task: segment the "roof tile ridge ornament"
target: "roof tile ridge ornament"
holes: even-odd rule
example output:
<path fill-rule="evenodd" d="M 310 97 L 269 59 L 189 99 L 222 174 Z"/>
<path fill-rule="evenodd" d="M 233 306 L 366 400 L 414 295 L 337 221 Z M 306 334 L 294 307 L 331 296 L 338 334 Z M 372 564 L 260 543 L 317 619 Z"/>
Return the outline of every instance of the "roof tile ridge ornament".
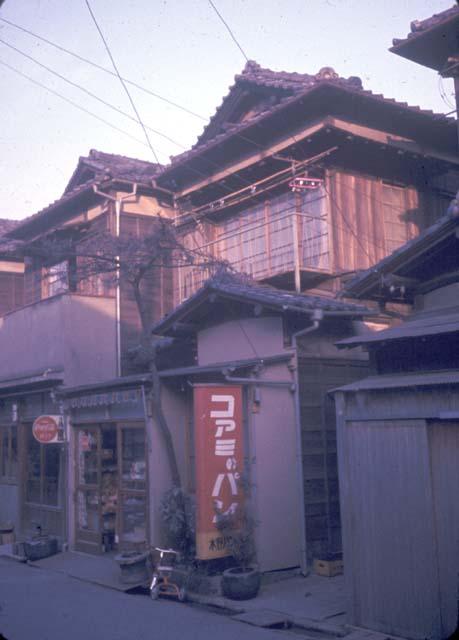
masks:
<path fill-rule="evenodd" d="M 254 60 L 248 60 L 245 65 L 241 73 L 244 74 L 260 70 L 261 68 L 260 64 L 259 64 Z"/>
<path fill-rule="evenodd" d="M 322 80 L 339 79 L 339 75 L 336 72 L 332 67 L 322 67 L 316 75 L 314 76 L 316 80 Z"/>

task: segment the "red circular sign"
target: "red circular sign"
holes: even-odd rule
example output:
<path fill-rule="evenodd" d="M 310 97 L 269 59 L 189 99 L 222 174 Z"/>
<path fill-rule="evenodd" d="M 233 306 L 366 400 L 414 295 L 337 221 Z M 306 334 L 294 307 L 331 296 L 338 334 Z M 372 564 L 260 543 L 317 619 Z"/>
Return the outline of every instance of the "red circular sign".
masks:
<path fill-rule="evenodd" d="M 32 429 L 35 439 L 42 443 L 49 443 L 56 440 L 57 438 L 59 427 L 57 419 L 52 416 L 46 415 L 38 417 L 34 422 Z"/>

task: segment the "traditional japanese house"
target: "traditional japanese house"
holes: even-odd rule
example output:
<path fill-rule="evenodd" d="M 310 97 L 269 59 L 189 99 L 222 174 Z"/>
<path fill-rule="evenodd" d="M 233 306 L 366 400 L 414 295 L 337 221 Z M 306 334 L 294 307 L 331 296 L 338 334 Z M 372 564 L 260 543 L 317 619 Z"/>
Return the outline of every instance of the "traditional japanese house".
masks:
<path fill-rule="evenodd" d="M 359 78 L 340 78 L 332 68 L 324 68 L 314 75 L 271 71 L 249 61 L 192 150 L 174 159 L 159 175 L 156 183 L 175 192 L 176 228 L 190 247 L 200 246 L 252 278 L 253 283 L 265 283 L 280 290 L 279 300 L 289 292 L 317 297 L 317 306 L 330 304 L 344 281 L 356 270 L 367 268 L 417 234 L 437 218 L 452 197 L 451 185 L 459 167 L 454 120 L 384 98 L 364 89 Z M 334 413 L 327 391 L 343 381 L 365 375 L 365 361 L 343 360 L 334 346 L 333 331 L 325 330 L 297 343 L 300 418 L 302 435 L 298 442 L 303 491 L 300 561 L 304 568 L 314 558 L 341 552 Z M 174 289 L 176 304 L 195 300 L 194 295 L 209 274 L 202 270 L 186 267 L 178 271 Z M 242 335 L 228 339 L 226 323 L 220 318 L 213 328 L 215 358 L 230 361 L 229 354 L 248 344 Z M 348 320 L 336 318 L 336 333 L 351 331 Z M 213 321 L 200 316 L 194 327 L 201 341 L 200 328 Z M 263 315 L 254 322 L 261 334 L 270 321 Z M 295 431 L 291 415 L 281 422 L 285 430 Z M 265 451 L 276 448 L 276 440 L 266 436 Z M 379 328 L 390 322 L 390 314 L 378 319 Z M 230 305 L 226 304 L 226 322 L 232 324 Z M 175 333 L 171 325 L 167 324 L 168 335 Z M 263 389 L 264 396 L 269 396 L 271 389 Z"/>
<path fill-rule="evenodd" d="M 0 421 L 4 456 L 15 456 L 17 446 L 19 465 L 7 462 L 8 478 L 1 477 L 0 520 L 9 519 L 15 523 L 17 533 L 32 533 L 37 525 L 80 549 L 101 551 L 104 531 L 112 541 L 145 543 L 147 532 L 145 425 L 145 379 L 133 372 L 127 353 L 139 341 L 140 321 L 132 292 L 123 280 L 118 284 L 95 272 L 85 279 L 78 276 L 85 263 L 66 256 L 64 238 L 83 243 L 88 236 L 106 231 L 115 235 L 134 237 L 146 235 L 158 215 L 168 216 L 169 205 L 165 193 L 152 187 L 152 180 L 160 167 L 143 161 L 91 151 L 88 157 L 82 157 L 61 199 L 10 229 L 6 236 L 10 242 L 20 245 L 25 264 L 23 305 L 0 318 Z M 157 265 L 146 284 L 145 299 L 151 321 L 160 318 L 172 303 L 171 272 Z M 36 417 L 51 416 L 55 432 L 50 444 L 44 444 L 35 438 L 32 427 Z M 49 254 L 35 249 L 44 238 L 48 242 Z M 60 391 L 64 388 L 71 393 L 65 407 Z M 81 409 L 81 416 L 68 417 Z"/>
<path fill-rule="evenodd" d="M 340 490 L 350 623 L 409 638 L 448 638 L 455 630 L 458 622 L 459 516 L 459 285 L 459 203 L 456 198 L 443 218 L 419 236 L 348 284 L 346 294 L 358 299 L 372 298 L 382 304 L 407 300 L 415 306 L 413 312 L 403 323 L 373 335 L 350 338 L 340 343 L 340 347 L 362 346 L 368 350 L 375 374 L 336 391 Z"/>
<path fill-rule="evenodd" d="M 332 343 L 358 329 L 350 321 L 365 318 L 367 311 L 332 300 L 344 280 L 356 270 L 370 266 L 434 221 L 451 197 L 451 182 L 459 167 L 454 120 L 365 91 L 359 78 L 340 78 L 333 69 L 324 68 L 314 75 L 271 71 L 249 61 L 195 146 L 166 167 L 94 151 L 80 161 L 62 198 L 16 227 L 8 236 L 33 248 L 42 237 L 77 239 L 99 229 L 142 236 L 159 214 L 172 220 L 183 242 L 230 264 L 256 282 L 281 290 L 274 305 L 253 302 L 245 291 L 240 307 L 242 327 L 249 318 L 261 336 L 274 324 L 276 346 L 294 339 L 289 324 L 296 311 L 282 310 L 280 300 L 296 295 L 304 328 L 311 330 L 292 352 L 298 360 L 298 383 L 302 391 L 295 400 L 283 389 L 290 457 L 293 435 L 301 421 L 301 465 L 296 465 L 306 494 L 297 513 L 301 551 L 292 555 L 303 565 L 314 557 L 341 549 L 333 410 L 325 392 L 364 374 L 362 357 L 341 355 Z M 159 535 L 158 510 L 160 495 L 171 482 L 160 439 L 145 402 L 151 390 L 149 377 L 132 368 L 127 352 L 138 340 L 140 324 L 132 294 L 121 285 L 114 290 L 100 277 L 82 281 L 74 275 L 82 265 L 31 253 L 25 255 L 24 306 L 5 317 L 0 334 L 3 359 L 0 364 L 1 424 L 17 424 L 19 443 L 19 500 L 15 520 L 19 529 L 28 533 L 36 522 L 82 550 L 102 551 L 103 547 L 156 541 Z M 178 271 L 157 267 L 149 286 L 150 320 L 154 322 L 175 305 L 202 298 L 198 290 L 211 272 L 185 265 Z M 188 374 L 169 376 L 162 372 L 164 398 L 181 468 L 188 474 L 194 431 L 189 398 L 174 387 L 176 379 L 186 381 Z M 194 365 L 193 344 L 212 328 L 197 314 L 205 330 L 184 323 L 184 345 L 178 340 L 181 320 L 172 327 L 161 325 L 156 329 L 175 338 L 178 347 L 167 371 Z M 57 416 L 60 442 L 44 445 L 33 438 L 31 426 L 38 415 Z M 259 545 L 265 566 L 272 566 L 265 535 L 259 531 Z M 278 390 L 269 385 L 261 390 L 265 408 L 273 404 Z M 219 339 L 217 329 L 226 335 L 227 325 L 220 316 L 211 350 L 228 343 Z M 243 351 L 244 337 L 229 347 L 244 360 L 256 357 Z M 252 440 L 266 450 L 276 441 L 274 435 L 262 445 L 260 439 Z M 290 369 L 283 364 L 279 373 L 283 382 Z M 189 434 L 191 448 L 186 451 L 183 433 Z M 217 374 L 216 384 L 234 384 Z M 262 498 L 259 512 L 269 520 Z M 221 355 L 219 361 L 235 363 L 231 357 Z M 275 309 L 274 321 L 264 308 Z M 386 327 L 390 315 L 377 321 Z M 299 419 L 291 413 L 298 403 Z M 259 465 L 259 477 L 268 478 Z M 294 561 L 285 555 L 282 564 Z M 199 366 L 205 362 L 197 351 Z M 212 367 L 220 362 L 209 358 Z"/>
<path fill-rule="evenodd" d="M 188 238 L 190 246 L 203 246 L 256 280 L 296 291 L 317 291 L 328 296 L 339 290 L 343 278 L 352 271 L 367 268 L 430 225 L 445 208 L 455 192 L 454 176 L 458 168 L 457 144 L 454 119 L 400 103 L 364 89 L 359 77 L 342 78 L 328 66 L 314 75 L 271 71 L 249 61 L 193 148 L 175 159 L 158 175 L 157 184 L 175 192 L 177 228 Z M 199 288 L 206 276 L 201 269 L 183 268 L 177 279 L 175 303 L 179 303 Z"/>
<path fill-rule="evenodd" d="M 197 528 L 198 558 L 213 559 L 225 551 L 212 524 L 214 501 L 224 513 L 241 500 L 238 483 L 226 486 L 235 473 L 243 475 L 250 489 L 247 494 L 258 526 L 255 531 L 258 562 L 262 571 L 309 565 L 312 557 L 341 549 L 335 437 L 332 402 L 324 403 L 325 390 L 340 380 L 354 380 L 365 375 L 367 364 L 365 355 L 355 353 L 348 357 L 332 345 L 339 336 L 354 335 L 354 322 L 372 314 L 364 306 L 281 290 L 245 279 L 219 274 L 152 328 L 155 334 L 172 337 L 191 346 L 186 366 L 164 368 L 160 373 L 166 416 L 171 425 L 181 420 L 188 445 L 185 457 L 183 484 L 190 493 L 196 495 L 198 513 Z M 226 407 L 224 398 L 233 398 L 231 422 L 219 421 L 214 425 L 208 417 L 223 417 Z"/>

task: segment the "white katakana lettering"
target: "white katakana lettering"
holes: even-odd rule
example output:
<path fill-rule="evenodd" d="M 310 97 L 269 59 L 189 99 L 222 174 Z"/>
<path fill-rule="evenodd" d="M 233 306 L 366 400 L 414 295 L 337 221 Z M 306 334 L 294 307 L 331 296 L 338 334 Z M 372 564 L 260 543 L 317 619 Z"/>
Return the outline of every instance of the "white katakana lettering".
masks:
<path fill-rule="evenodd" d="M 215 456 L 224 456 L 229 457 L 234 456 L 236 443 L 236 439 L 227 439 L 225 440 L 216 440 L 215 451 Z"/>
<path fill-rule="evenodd" d="M 211 395 L 211 402 L 222 403 L 227 403 L 227 408 L 223 410 L 214 410 L 210 412 L 210 418 L 232 418 L 234 415 L 235 398 L 231 395 Z"/>
<path fill-rule="evenodd" d="M 217 429 L 215 437 L 220 438 L 226 430 L 228 432 L 234 431 L 236 427 L 236 424 L 234 420 L 224 419 L 217 419 L 216 421 Z"/>

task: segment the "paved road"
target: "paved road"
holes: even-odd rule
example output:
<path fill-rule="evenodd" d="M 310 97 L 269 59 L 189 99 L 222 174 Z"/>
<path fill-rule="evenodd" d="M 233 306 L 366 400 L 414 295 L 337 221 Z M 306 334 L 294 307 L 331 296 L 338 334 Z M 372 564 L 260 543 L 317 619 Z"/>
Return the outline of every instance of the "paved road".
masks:
<path fill-rule="evenodd" d="M 259 629 L 189 605 L 163 600 L 155 602 L 146 596 L 130 595 L 83 582 L 59 573 L 20 564 L 0 557 L 0 633 L 8 640 L 202 640 L 208 638 L 219 640 L 279 640 L 290 636 L 278 631 Z"/>

